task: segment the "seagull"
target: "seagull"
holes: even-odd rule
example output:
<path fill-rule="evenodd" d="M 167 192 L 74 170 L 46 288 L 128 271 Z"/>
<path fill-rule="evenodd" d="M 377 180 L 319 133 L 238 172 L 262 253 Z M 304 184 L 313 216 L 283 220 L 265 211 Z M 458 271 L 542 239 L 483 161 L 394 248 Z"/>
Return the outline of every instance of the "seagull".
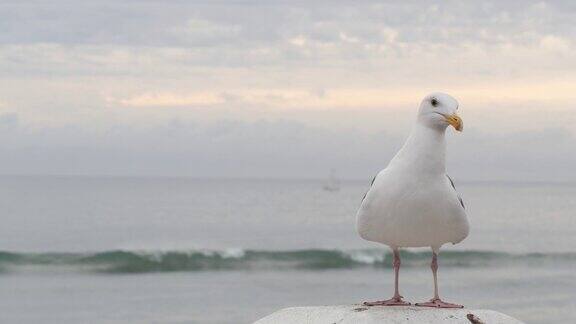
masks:
<path fill-rule="evenodd" d="M 445 133 L 448 126 L 453 126 L 456 131 L 462 131 L 463 125 L 461 118 L 457 115 L 458 103 L 452 96 L 442 93 L 434 93 L 425 97 L 420 105 L 415 125 L 404 145 L 389 163 L 387 167 L 379 172 L 373 180 L 370 188 L 364 197 L 357 213 L 357 230 L 362 239 L 387 245 L 392 249 L 395 278 L 395 291 L 393 297 L 387 300 L 363 303 L 367 306 L 387 306 L 410 305 L 399 293 L 399 271 L 401 263 L 399 249 L 407 247 L 430 247 L 432 251 L 431 267 L 434 283 L 434 297 L 427 302 L 416 303 L 416 306 L 444 308 L 462 308 L 462 305 L 445 302 L 439 297 L 437 277 L 439 251 L 442 245 L 448 243 L 456 244 L 468 237 L 469 227 L 464 204 L 454 186 L 453 182 L 446 172 L 445 161 L 446 148 Z"/>

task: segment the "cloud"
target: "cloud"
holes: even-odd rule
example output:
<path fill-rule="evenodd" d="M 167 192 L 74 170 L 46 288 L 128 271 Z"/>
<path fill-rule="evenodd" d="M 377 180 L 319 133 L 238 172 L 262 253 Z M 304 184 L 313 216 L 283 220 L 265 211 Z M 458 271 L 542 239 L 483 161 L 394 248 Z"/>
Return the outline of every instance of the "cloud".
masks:
<path fill-rule="evenodd" d="M 175 121 L 160 125 L 144 127 L 118 123 L 98 131 L 72 126 L 35 129 L 21 123 L 15 114 L 0 116 L 0 174 L 16 174 L 25 173 L 134 175 L 188 176 L 199 177 L 293 177 L 321 178 L 326 177 L 330 169 L 335 169 L 341 178 L 369 179 L 385 166 L 402 144 L 409 129 L 398 132 L 368 132 L 353 128 L 336 130 L 310 126 L 300 122 L 285 120 L 248 122 L 236 120 L 225 120 L 203 124 Z M 572 167 L 576 162 L 576 138 L 572 133 L 562 129 L 548 129 L 499 135 L 487 133 L 472 129 L 459 135 L 449 133 L 449 171 L 455 179 L 480 180 L 562 181 L 576 180 Z"/>
<path fill-rule="evenodd" d="M 158 107 L 213 105 L 228 103 L 239 103 L 271 107 L 279 107 L 295 109 L 304 109 L 319 108 L 323 109 L 354 108 L 371 108 L 382 109 L 382 107 L 412 104 L 417 102 L 414 91 L 424 94 L 433 90 L 424 87 L 406 87 L 368 88 L 346 88 L 322 89 L 318 91 L 303 89 L 241 89 L 234 89 L 223 92 L 212 91 L 179 93 L 170 92 L 138 94 L 124 99 L 111 99 L 112 102 L 127 106 L 143 107 L 147 106 Z M 572 91 L 576 80 L 550 80 L 542 83 L 535 80 L 530 82 L 515 83 L 511 82 L 503 83 L 498 82 L 474 84 L 470 84 L 466 86 L 451 86 L 452 92 L 465 99 L 468 103 L 481 104 L 504 100 L 510 104 L 533 102 L 552 102 L 564 104 L 576 101 L 576 93 Z"/>
<path fill-rule="evenodd" d="M 0 46 L 0 113 L 6 113 L 0 120 L 0 154 L 6 162 L 0 171 L 7 173 L 112 173 L 216 175 L 223 169 L 231 175 L 316 176 L 333 164 L 345 174 L 364 177 L 385 162 L 398 146 L 411 123 L 414 110 L 425 93 L 441 90 L 451 93 L 460 100 L 468 132 L 461 138 L 482 148 L 472 152 L 471 144 L 454 149 L 460 159 L 474 166 L 478 173 L 467 173 L 468 168 L 455 163 L 455 171 L 467 177 L 518 176 L 534 172 L 540 177 L 573 173 L 563 161 L 573 161 L 570 151 L 576 126 L 573 85 L 576 81 L 575 30 L 576 7 L 570 2 L 512 1 L 463 2 L 454 0 L 435 3 L 423 1 L 397 2 L 366 1 L 296 2 L 274 1 L 213 2 L 85 1 L 11 2 L 2 4 Z M 481 156 L 495 162 L 491 167 L 477 163 Z M 555 170 L 538 169 L 531 161 L 539 161 Z"/>
<path fill-rule="evenodd" d="M 205 19 L 188 19 L 184 25 L 178 25 L 168 30 L 176 36 L 174 37 L 189 39 L 196 43 L 200 43 L 204 42 L 211 45 L 213 41 L 218 40 L 220 41 L 225 40 L 230 40 L 234 37 L 238 37 L 240 35 L 242 28 L 238 25 L 219 24 Z"/>
<path fill-rule="evenodd" d="M 221 103 L 225 100 L 218 95 L 213 93 L 200 93 L 184 95 L 181 95 L 169 93 L 152 93 L 150 94 L 143 94 L 128 98 L 118 100 L 117 102 L 122 105 L 139 107 L 152 106 L 164 107 L 177 106 L 212 105 Z"/>

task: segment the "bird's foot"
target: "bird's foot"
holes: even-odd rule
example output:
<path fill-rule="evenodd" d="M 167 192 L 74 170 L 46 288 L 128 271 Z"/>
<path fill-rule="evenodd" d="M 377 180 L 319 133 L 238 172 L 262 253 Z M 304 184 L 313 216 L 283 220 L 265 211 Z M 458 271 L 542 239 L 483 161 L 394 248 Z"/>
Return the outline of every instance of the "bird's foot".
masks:
<path fill-rule="evenodd" d="M 462 305 L 450 303 L 445 302 L 438 298 L 434 298 L 430 300 L 431 301 L 421 303 L 417 303 L 414 305 L 424 307 L 447 308 L 464 308 L 464 306 Z"/>
<path fill-rule="evenodd" d="M 409 302 L 404 301 L 402 296 L 395 296 L 390 299 L 386 300 L 377 301 L 371 302 L 364 302 L 363 305 L 366 306 L 408 306 L 412 304 Z"/>

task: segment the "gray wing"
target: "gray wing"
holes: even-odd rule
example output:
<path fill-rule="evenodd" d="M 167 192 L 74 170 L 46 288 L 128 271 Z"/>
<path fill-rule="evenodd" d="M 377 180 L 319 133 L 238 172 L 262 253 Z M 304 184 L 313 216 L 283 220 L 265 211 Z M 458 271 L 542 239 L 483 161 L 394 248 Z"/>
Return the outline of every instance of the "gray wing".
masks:
<path fill-rule="evenodd" d="M 450 182 L 452 187 L 454 190 L 462 207 L 465 209 L 465 206 L 461 197 L 458 193 L 455 187 L 453 180 L 446 174 L 446 176 Z"/>
<path fill-rule="evenodd" d="M 378 175 L 374 176 L 371 182 L 370 187 L 366 192 L 363 197 L 361 201 L 362 203 L 366 197 L 367 194 L 371 188 L 377 176 Z"/>

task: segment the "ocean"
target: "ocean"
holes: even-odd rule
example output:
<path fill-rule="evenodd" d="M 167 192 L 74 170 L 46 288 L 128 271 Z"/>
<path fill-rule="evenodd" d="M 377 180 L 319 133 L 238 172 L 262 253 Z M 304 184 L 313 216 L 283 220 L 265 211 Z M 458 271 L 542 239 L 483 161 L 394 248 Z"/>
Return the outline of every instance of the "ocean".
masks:
<path fill-rule="evenodd" d="M 321 180 L 276 180 L 104 177 L 4 176 L 0 179 L 0 206 L 2 213 L 0 232 L 0 323 L 249 323 L 280 308 L 302 305 L 346 304 L 385 298 L 391 296 L 393 279 L 390 254 L 386 247 L 361 240 L 355 232 L 355 212 L 371 181 L 341 181 L 339 191 L 326 191 Z M 570 323 L 576 315 L 576 183 L 461 182 L 454 179 L 466 205 L 471 225 L 471 234 L 462 244 L 445 246 L 440 253 L 440 292 L 445 301 L 462 303 L 471 308 L 486 308 L 501 311 L 529 323 Z M 425 301 L 431 297 L 432 287 L 428 249 L 403 250 L 400 278 L 401 292 L 409 302 Z"/>

